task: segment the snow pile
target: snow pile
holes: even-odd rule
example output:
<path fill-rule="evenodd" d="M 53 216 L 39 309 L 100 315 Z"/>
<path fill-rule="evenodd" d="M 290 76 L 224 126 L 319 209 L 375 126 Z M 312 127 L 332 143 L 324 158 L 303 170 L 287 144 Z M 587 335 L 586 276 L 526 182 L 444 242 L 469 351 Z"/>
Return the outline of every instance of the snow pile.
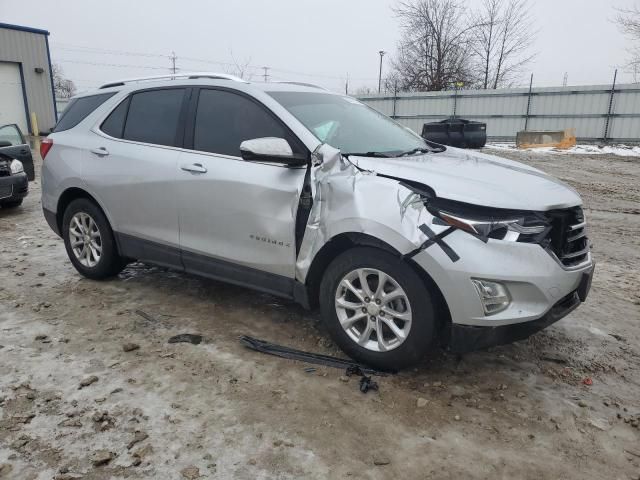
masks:
<path fill-rule="evenodd" d="M 640 146 L 616 145 L 609 146 L 589 145 L 577 145 L 569 149 L 557 149 L 553 147 L 546 147 L 523 149 L 521 150 L 530 152 L 541 153 L 570 154 L 600 155 L 605 154 L 627 157 L 640 157 Z M 519 150 L 514 143 L 489 143 L 486 148 L 501 150 Z"/>

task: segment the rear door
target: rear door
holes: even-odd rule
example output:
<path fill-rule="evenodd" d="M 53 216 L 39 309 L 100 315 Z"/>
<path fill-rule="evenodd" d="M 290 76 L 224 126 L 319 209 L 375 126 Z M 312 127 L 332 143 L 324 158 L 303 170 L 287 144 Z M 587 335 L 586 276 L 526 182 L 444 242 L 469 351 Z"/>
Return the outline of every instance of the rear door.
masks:
<path fill-rule="evenodd" d="M 306 167 L 293 168 L 280 164 L 272 164 L 243 161 L 239 148 L 242 141 L 255 138 L 270 137 L 286 138 L 295 153 L 308 154 L 304 146 L 274 114 L 252 97 L 227 89 L 203 88 L 193 94 L 185 145 L 192 150 L 180 153 L 178 176 L 178 189 L 180 228 L 180 241 L 185 269 L 209 276 L 222 278 L 277 293 L 284 293 L 293 280 L 296 254 L 295 223 L 300 194 L 304 182 Z"/>
<path fill-rule="evenodd" d="M 30 147 L 17 124 L 0 125 L 0 153 L 4 154 L 10 157 L 18 160 L 22 162 L 27 176 L 30 181 L 34 180 L 35 174 L 34 164 Z"/>
<path fill-rule="evenodd" d="M 125 99 L 113 110 L 96 131 L 92 132 L 93 140 L 83 173 L 84 179 L 107 211 L 117 236 L 123 255 L 175 267 L 181 266 L 179 250 L 178 217 L 175 185 L 178 156 L 184 129 L 183 120 L 188 88 L 172 87 L 143 90 L 135 92 Z"/>

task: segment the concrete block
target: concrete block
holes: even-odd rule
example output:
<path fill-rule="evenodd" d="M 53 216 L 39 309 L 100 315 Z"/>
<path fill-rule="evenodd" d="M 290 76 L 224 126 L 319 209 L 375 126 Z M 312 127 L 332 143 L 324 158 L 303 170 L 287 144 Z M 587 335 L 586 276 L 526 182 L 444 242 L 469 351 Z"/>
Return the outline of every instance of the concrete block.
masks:
<path fill-rule="evenodd" d="M 567 149 L 576 145 L 575 131 L 571 128 L 566 130 L 552 131 L 521 131 L 517 133 L 516 142 L 517 147 L 524 149 L 528 148 L 551 147 L 562 149 Z"/>

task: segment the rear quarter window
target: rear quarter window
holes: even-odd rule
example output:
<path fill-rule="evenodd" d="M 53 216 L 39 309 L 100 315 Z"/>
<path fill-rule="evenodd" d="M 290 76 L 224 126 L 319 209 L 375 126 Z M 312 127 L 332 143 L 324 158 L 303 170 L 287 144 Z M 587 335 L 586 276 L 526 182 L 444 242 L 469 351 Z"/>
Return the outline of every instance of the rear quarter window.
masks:
<path fill-rule="evenodd" d="M 53 133 L 71 129 L 76 126 L 97 108 L 118 92 L 110 92 L 101 94 L 88 96 L 77 98 L 72 100 L 64 111 L 61 117 L 53 130 Z"/>
<path fill-rule="evenodd" d="M 102 124 L 100 128 L 103 132 L 115 138 L 122 138 L 124 129 L 124 125 L 128 109 L 130 98 L 127 98 L 116 107 Z"/>

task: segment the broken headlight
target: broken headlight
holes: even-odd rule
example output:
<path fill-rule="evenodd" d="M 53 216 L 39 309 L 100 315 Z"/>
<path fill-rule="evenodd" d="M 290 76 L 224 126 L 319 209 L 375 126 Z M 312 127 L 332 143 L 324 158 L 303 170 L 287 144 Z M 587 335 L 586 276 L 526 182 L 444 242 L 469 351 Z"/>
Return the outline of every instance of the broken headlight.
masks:
<path fill-rule="evenodd" d="M 434 224 L 450 226 L 464 231 L 485 241 L 489 238 L 499 240 L 517 241 L 521 235 L 534 236 L 546 234 L 550 227 L 543 217 L 535 212 L 518 211 L 476 206 L 442 199 L 434 199 L 428 202 L 427 208 L 434 217 Z"/>

